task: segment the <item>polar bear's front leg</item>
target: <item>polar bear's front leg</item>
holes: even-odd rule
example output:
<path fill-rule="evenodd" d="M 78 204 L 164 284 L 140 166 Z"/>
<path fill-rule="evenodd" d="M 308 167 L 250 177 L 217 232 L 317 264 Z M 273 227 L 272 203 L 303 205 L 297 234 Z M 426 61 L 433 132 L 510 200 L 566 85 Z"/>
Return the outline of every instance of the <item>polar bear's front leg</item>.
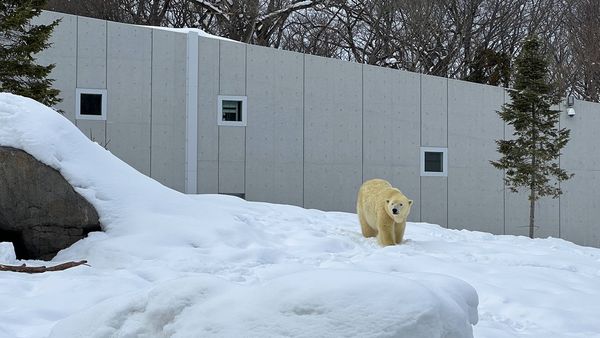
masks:
<path fill-rule="evenodd" d="M 378 217 L 377 225 L 378 229 L 378 233 L 377 237 L 379 242 L 382 246 L 395 245 L 394 238 L 394 223 L 386 220 L 382 220 Z"/>
<path fill-rule="evenodd" d="M 396 223 L 395 226 L 395 242 L 396 244 L 400 244 L 402 242 L 406 226 L 406 222 L 401 222 L 403 223 Z"/>

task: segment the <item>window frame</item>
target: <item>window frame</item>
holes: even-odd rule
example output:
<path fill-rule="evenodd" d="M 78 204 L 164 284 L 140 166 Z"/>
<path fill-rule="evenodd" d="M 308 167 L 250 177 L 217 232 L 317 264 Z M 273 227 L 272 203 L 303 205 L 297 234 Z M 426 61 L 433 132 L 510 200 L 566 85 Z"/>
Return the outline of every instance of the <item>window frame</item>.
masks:
<path fill-rule="evenodd" d="M 236 126 L 243 127 L 247 126 L 248 111 L 247 106 L 247 96 L 234 96 L 218 95 L 217 114 L 217 126 Z M 241 102 L 241 121 L 224 121 L 222 116 L 223 106 L 223 101 L 234 101 Z"/>
<path fill-rule="evenodd" d="M 107 120 L 107 89 L 78 88 L 76 88 L 76 108 L 75 106 L 76 118 L 78 120 L 93 120 L 100 121 Z M 95 115 L 81 114 L 81 94 L 101 95 L 101 115 Z"/>
<path fill-rule="evenodd" d="M 423 176 L 444 177 L 448 177 L 448 148 L 444 147 L 420 147 L 420 175 Z M 442 171 L 440 172 L 425 171 L 425 153 L 429 153 L 427 152 L 434 153 L 442 153 Z"/>

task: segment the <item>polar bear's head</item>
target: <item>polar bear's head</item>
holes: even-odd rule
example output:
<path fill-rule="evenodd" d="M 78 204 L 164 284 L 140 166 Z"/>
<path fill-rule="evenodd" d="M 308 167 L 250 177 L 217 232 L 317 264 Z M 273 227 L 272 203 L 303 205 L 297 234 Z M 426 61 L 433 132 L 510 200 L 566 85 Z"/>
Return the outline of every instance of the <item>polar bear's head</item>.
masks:
<path fill-rule="evenodd" d="M 412 205 L 413 201 L 407 198 L 403 195 L 399 196 L 394 196 L 386 200 L 387 206 L 386 211 L 390 217 L 395 221 L 393 222 L 400 223 L 405 222 L 410 212 L 410 209 Z"/>

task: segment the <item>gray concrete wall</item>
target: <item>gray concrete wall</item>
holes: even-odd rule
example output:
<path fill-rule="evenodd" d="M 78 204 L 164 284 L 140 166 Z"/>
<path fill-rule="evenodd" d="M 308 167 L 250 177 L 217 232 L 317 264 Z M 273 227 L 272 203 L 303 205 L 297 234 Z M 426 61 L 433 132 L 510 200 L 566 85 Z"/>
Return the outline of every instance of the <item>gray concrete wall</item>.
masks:
<path fill-rule="evenodd" d="M 245 127 L 219 126 L 218 140 L 219 144 L 219 150 L 218 154 L 219 158 L 219 193 L 234 194 L 245 194 L 246 129 Z M 226 41 L 219 41 L 219 95 L 246 96 L 246 44 Z M 248 110 L 248 121 L 255 115 Z M 213 114 L 216 124 L 216 111 L 213 110 Z M 213 97 L 212 100 L 216 103 L 217 97 Z"/>
<path fill-rule="evenodd" d="M 362 66 L 359 64 L 306 55 L 304 68 L 304 207 L 309 208 L 318 208 L 324 210 L 356 211 L 356 193 L 362 182 L 362 130 L 362 116 L 363 102 L 362 87 L 356 84 L 362 83 Z"/>
<path fill-rule="evenodd" d="M 420 194 L 420 123 L 420 74 L 398 71 L 392 72 L 384 68 L 364 65 L 362 85 L 364 98 L 363 109 L 363 181 L 373 178 L 382 178 L 387 180 L 402 191 L 407 196 L 414 201 L 410 216 L 411 222 L 420 220 L 421 201 Z"/>
<path fill-rule="evenodd" d="M 561 127 L 565 127 L 571 130 L 569 142 L 565 148 L 560 160 L 561 167 L 574 174 L 575 176 L 561 185 L 564 192 L 560 199 L 560 237 L 579 244 L 600 247 L 600 235 L 597 229 L 597 224 L 600 217 L 600 195 L 598 187 L 600 187 L 600 156 L 598 140 L 598 130 L 600 130 L 600 104 L 581 101 L 576 101 L 574 107 L 577 115 L 568 118 L 565 113 L 561 115 Z"/>
<path fill-rule="evenodd" d="M 435 223 L 448 227 L 485 231 L 497 234 L 527 235 L 528 211 L 527 194 L 511 194 L 503 185 L 503 173 L 493 168 L 488 161 L 499 158 L 494 140 L 510 137 L 512 131 L 495 114 L 509 98 L 502 88 L 380 68 L 199 36 L 198 55 L 198 130 L 197 187 L 199 192 L 239 194 L 250 200 L 284 203 L 325 210 L 354 211 L 357 190 L 363 181 L 375 177 L 386 178 L 415 201 L 410 220 Z M 52 39 L 56 47 L 39 54 L 40 63 L 57 63 L 53 74 L 64 101 L 59 107 L 84 132 L 142 172 L 173 188 L 183 191 L 185 182 L 187 35 L 46 12 L 37 22 L 49 22 L 56 17 L 64 17 Z M 559 200 L 543 199 L 537 203 L 537 236 L 562 237 L 580 244 L 600 246 L 600 240 L 594 229 L 600 203 L 595 187 L 600 183 L 600 159 L 596 131 L 600 125 L 600 104 L 577 101 L 575 117 L 561 116 L 561 125 L 571 129 L 571 140 L 561 158 L 561 166 L 576 175 L 562 185 L 565 193 Z M 76 87 L 108 89 L 108 121 L 74 120 L 74 95 Z M 245 127 L 217 126 L 217 100 L 219 95 L 247 96 L 248 123 Z M 420 177 L 420 147 L 448 147 L 448 177 Z"/>
<path fill-rule="evenodd" d="M 421 108 L 420 116 L 421 144 L 422 147 L 433 147 L 444 148 L 448 147 L 448 79 L 425 75 L 420 75 L 420 85 L 419 83 Z M 423 176 L 419 178 L 421 198 L 419 208 L 421 216 L 421 221 L 440 225 L 447 226 L 448 222 L 448 177 L 442 176 Z"/>
<path fill-rule="evenodd" d="M 251 115 L 246 130 L 246 173 L 245 188 L 246 198 L 250 200 L 280 203 L 303 206 L 303 198 L 303 62 L 304 58 L 302 54 L 282 51 L 276 53 L 270 48 L 249 45 L 247 51 L 247 82 L 252 85 L 247 86 L 248 104 L 251 109 Z"/>
<path fill-rule="evenodd" d="M 78 39 L 77 35 L 78 17 L 76 16 L 50 12 L 44 12 L 44 14 L 31 20 L 33 24 L 49 24 L 58 19 L 62 19 L 60 23 L 55 29 L 54 33 L 48 41 L 52 44 L 52 48 L 48 48 L 37 55 L 37 63 L 44 65 L 55 63 L 55 67 L 48 78 L 54 79 L 54 86 L 58 88 L 75 88 L 77 84 L 77 43 Z M 62 91 L 59 97 L 63 100 L 57 106 L 71 122 L 75 122 L 75 90 Z M 56 60 L 61 60 L 57 64 Z"/>
<path fill-rule="evenodd" d="M 76 87 L 90 89 L 103 89 L 107 88 L 107 21 L 82 17 L 78 17 L 77 22 L 77 49 L 76 72 Z M 82 132 L 92 140 L 97 142 L 103 146 L 107 144 L 106 129 L 106 121 L 86 120 L 75 120 L 75 123 Z M 64 90 L 62 91 L 69 94 L 74 93 L 74 89 Z M 74 117 L 75 104 L 73 102 L 72 113 Z"/>
<path fill-rule="evenodd" d="M 217 125 L 217 98 L 219 94 L 219 40 L 200 37 L 199 42 L 198 107 L 198 174 L 197 181 L 199 193 L 219 193 L 219 128 Z"/>
<path fill-rule="evenodd" d="M 490 232 L 496 234 L 504 234 L 504 192 L 503 173 L 490 165 L 489 161 L 497 157 L 495 140 L 504 138 L 504 122 L 497 116 L 496 112 L 504 103 L 504 89 L 495 87 L 454 80 L 448 80 L 448 223 L 449 227 Z"/>
<path fill-rule="evenodd" d="M 147 28 L 109 22 L 107 29 L 108 34 L 107 53 L 107 82 L 109 115 L 107 119 L 107 149 L 120 158 L 126 158 L 129 164 L 142 173 L 150 176 L 151 115 L 152 99 L 152 30 Z"/>
<path fill-rule="evenodd" d="M 185 128 L 186 122 L 186 92 L 176 85 L 186 82 L 186 53 L 180 52 L 186 50 L 187 44 L 187 36 L 179 33 L 159 30 L 154 30 L 152 36 L 152 69 L 151 74 L 152 78 L 151 95 L 152 100 L 151 113 L 151 176 L 161 183 L 180 191 L 184 191 L 185 153 L 186 134 L 182 132 Z"/>

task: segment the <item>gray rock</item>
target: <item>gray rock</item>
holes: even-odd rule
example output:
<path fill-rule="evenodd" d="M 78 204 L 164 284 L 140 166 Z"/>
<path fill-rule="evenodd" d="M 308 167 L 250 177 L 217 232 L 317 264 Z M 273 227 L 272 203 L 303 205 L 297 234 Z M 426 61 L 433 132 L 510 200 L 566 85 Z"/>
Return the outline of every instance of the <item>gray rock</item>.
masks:
<path fill-rule="evenodd" d="M 73 187 L 64 179 L 58 171 L 40 162 L 24 151 L 8 147 L 0 147 L 0 242 L 13 242 L 17 259 L 50 259 L 55 256 L 57 252 L 85 237 L 90 231 L 101 231 L 98 214 L 92 205 L 80 195 L 74 191 Z"/>

